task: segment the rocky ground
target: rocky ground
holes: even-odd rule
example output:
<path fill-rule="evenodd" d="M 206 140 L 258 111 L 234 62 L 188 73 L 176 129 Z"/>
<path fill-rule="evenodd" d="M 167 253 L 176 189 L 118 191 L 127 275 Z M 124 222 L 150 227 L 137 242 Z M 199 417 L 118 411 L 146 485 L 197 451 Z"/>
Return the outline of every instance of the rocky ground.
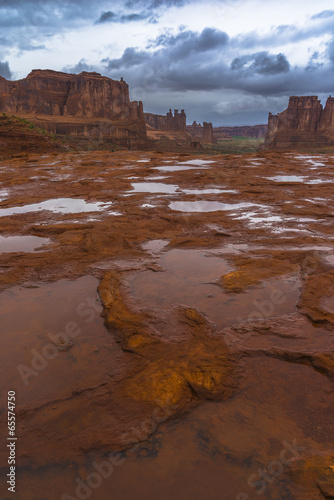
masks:
<path fill-rule="evenodd" d="M 161 499 L 256 499 L 311 499 L 334 498 L 333 399 L 334 354 L 334 273 L 333 180 L 334 156 L 262 152 L 257 154 L 212 156 L 154 152 L 93 152 L 23 154 L 0 162 L 0 267 L 2 332 L 0 371 L 7 388 L 17 390 L 20 486 L 17 499 L 81 498 L 76 488 L 83 482 L 96 499 L 115 498 Z M 111 479 L 100 472 L 101 484 L 93 486 L 88 474 L 112 452 L 116 472 Z M 2 474 L 6 474 L 6 452 L 1 448 Z M 52 492 L 42 494 L 52 484 Z M 5 427 L 6 414 L 0 414 Z"/>

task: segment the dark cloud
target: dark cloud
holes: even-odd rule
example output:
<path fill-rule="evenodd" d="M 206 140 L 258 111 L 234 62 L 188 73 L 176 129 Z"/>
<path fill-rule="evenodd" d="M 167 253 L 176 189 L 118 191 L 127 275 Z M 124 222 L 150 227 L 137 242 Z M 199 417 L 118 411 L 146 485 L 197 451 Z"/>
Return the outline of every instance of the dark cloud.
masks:
<path fill-rule="evenodd" d="M 8 79 L 12 79 L 13 76 L 11 71 L 9 67 L 9 63 L 7 62 L 0 62 L 0 75 L 8 80 Z"/>
<path fill-rule="evenodd" d="M 4 27 L 21 27 L 25 26 L 46 27 L 50 27 L 54 26 L 63 27 L 67 24 L 73 26 L 78 19 L 84 19 L 90 16 L 92 11 L 88 0 L 44 0 L 2 0 L 0 3 L 0 25 Z"/>
<path fill-rule="evenodd" d="M 290 65 L 284 54 L 271 54 L 267 51 L 250 54 L 234 59 L 230 65 L 225 62 L 225 54 L 229 49 L 229 39 L 225 32 L 207 27 L 200 33 L 189 31 L 183 31 L 175 35 L 164 35 L 151 42 L 150 49 L 154 46 L 155 50 L 138 51 L 134 48 L 129 48 L 125 50 L 122 57 L 117 59 L 106 58 L 102 62 L 105 66 L 104 71 L 112 76 L 114 72 L 127 76 L 136 85 L 140 85 L 146 89 L 154 90 L 163 88 L 176 91 L 197 90 L 210 90 L 232 88 L 241 88 L 245 90 L 259 82 L 259 92 L 267 78 L 276 81 L 279 75 L 289 73 Z"/>
<path fill-rule="evenodd" d="M 99 68 L 95 66 L 89 65 L 85 59 L 81 59 L 75 66 L 66 66 L 61 70 L 67 73 L 78 74 L 84 71 L 90 72 L 95 71 L 99 72 Z"/>
<path fill-rule="evenodd" d="M 96 21 L 97 23 L 114 22 L 117 18 L 118 17 L 116 13 L 109 11 L 107 12 L 102 12 L 99 19 Z"/>
<path fill-rule="evenodd" d="M 156 40 L 152 41 L 149 47 L 176 47 L 179 54 L 189 54 L 191 51 L 196 52 L 205 52 L 226 45 L 229 39 L 227 34 L 217 29 L 210 28 L 206 28 L 199 34 L 192 31 L 182 31 L 176 35 L 162 34 Z"/>
<path fill-rule="evenodd" d="M 122 23 L 135 22 L 147 20 L 152 23 L 157 22 L 156 17 L 152 16 L 152 13 L 148 12 L 133 13 L 125 14 L 118 14 L 111 11 L 102 12 L 99 19 L 96 22 L 96 24 L 107 23 Z"/>
<path fill-rule="evenodd" d="M 139 5 L 151 10 L 174 7 L 181 7 L 186 4 L 190 2 L 190 0 L 135 0 L 129 0 L 124 4 L 128 8 L 133 8 L 139 6 Z"/>
<path fill-rule="evenodd" d="M 231 69 L 235 71 L 240 71 L 246 73 L 252 74 L 256 73 L 264 75 L 275 75 L 280 73 L 284 73 L 288 72 L 290 68 L 290 64 L 286 58 L 282 53 L 275 55 L 271 55 L 267 52 L 262 52 L 254 54 L 245 56 L 234 59 L 231 64 Z"/>
<path fill-rule="evenodd" d="M 175 91 L 197 90 L 221 88 L 223 78 L 227 68 L 220 56 L 228 42 L 228 37 L 224 32 L 206 27 L 201 33 L 189 31 L 182 32 L 175 36 L 165 36 L 151 43 L 156 46 L 154 51 L 140 51 L 134 48 L 129 48 L 125 50 L 121 58 L 115 59 L 106 58 L 101 62 L 105 65 L 103 71 L 115 79 L 123 75 L 128 80 L 146 91 L 155 91 L 159 89 L 167 89 Z"/>
<path fill-rule="evenodd" d="M 134 48 L 127 48 L 124 52 L 121 58 L 117 59 L 106 59 L 102 60 L 102 63 L 106 63 L 109 70 L 133 68 L 134 67 L 150 61 L 150 56 L 148 52 L 142 51 L 138 51 Z"/>
<path fill-rule="evenodd" d="M 319 61 L 320 53 L 317 51 L 313 53 L 308 62 L 308 63 L 305 68 L 306 71 L 311 72 L 319 70 L 324 66 L 324 63 L 320 62 Z"/>

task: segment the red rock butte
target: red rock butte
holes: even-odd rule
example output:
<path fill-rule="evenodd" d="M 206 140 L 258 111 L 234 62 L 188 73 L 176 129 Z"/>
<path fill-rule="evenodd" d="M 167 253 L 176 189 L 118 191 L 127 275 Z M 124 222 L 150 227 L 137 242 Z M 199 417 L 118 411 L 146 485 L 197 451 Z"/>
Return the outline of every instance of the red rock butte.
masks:
<path fill-rule="evenodd" d="M 29 120 L 50 133 L 91 137 L 99 139 L 110 139 L 121 144 L 130 145 L 135 142 L 146 138 L 146 128 L 142 102 L 138 101 L 131 102 L 129 96 L 129 86 L 124 80 L 116 81 L 95 72 L 83 72 L 78 75 L 48 70 L 33 70 L 26 78 L 16 81 L 9 81 L 0 76 L 0 111 L 18 116 Z"/>
<path fill-rule="evenodd" d="M 324 109 L 317 96 L 292 96 L 289 100 L 288 108 L 282 112 L 275 115 L 269 113 L 268 124 L 268 128 L 264 145 L 265 149 L 279 150 L 298 149 L 306 149 L 312 147 L 334 147 L 334 98 L 329 95 Z"/>

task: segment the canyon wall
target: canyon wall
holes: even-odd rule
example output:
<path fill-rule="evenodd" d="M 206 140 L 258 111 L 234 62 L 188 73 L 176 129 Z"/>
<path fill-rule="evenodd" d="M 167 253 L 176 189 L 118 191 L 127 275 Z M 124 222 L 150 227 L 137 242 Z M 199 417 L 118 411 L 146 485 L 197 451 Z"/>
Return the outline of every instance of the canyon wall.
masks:
<path fill-rule="evenodd" d="M 78 75 L 48 70 L 33 70 L 26 78 L 16 81 L 8 81 L 0 76 L 0 111 L 28 119 L 49 132 L 66 135 L 86 136 L 104 139 L 118 139 L 126 143 L 146 137 L 146 128 L 142 103 L 137 101 L 131 102 L 129 96 L 129 87 L 123 80 L 116 81 L 94 72 L 83 72 Z"/>
<path fill-rule="evenodd" d="M 267 134 L 265 139 L 264 148 L 276 150 L 304 149 L 318 147 L 334 146 L 334 98 L 329 96 L 324 109 L 317 96 L 292 96 L 289 100 L 288 108 L 281 113 L 274 115 L 269 113 Z"/>
<path fill-rule="evenodd" d="M 222 140 L 236 136 L 256 138 L 265 138 L 267 130 L 267 125 L 255 125 L 253 126 L 245 126 L 223 127 L 225 126 L 219 127 L 214 127 L 213 130 L 214 137 L 218 140 Z"/>
<path fill-rule="evenodd" d="M 146 124 L 153 129 L 156 130 L 168 132 L 187 132 L 190 142 L 194 144 L 207 143 L 211 144 L 216 142 L 213 131 L 212 123 L 203 122 L 203 126 L 195 122 L 191 125 L 186 125 L 186 114 L 182 108 L 180 114 L 176 108 L 173 115 L 171 110 L 165 115 L 159 115 L 151 113 L 144 113 Z"/>

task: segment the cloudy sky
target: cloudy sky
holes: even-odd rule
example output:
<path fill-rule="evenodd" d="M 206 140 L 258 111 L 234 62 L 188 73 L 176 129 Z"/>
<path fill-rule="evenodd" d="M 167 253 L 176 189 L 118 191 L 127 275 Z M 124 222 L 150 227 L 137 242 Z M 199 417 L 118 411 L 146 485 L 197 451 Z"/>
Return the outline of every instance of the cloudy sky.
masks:
<path fill-rule="evenodd" d="M 318 95 L 324 101 L 329 94 L 334 93 L 334 6 L 332 0 L 212 0 L 205 1 L 196 0 L 76 0 L 0 0 L 0 76 L 14 80 L 23 78 L 33 69 L 51 69 L 68 72 L 97 71 L 116 80 L 122 77 L 129 83 L 131 100 L 143 100 L 145 111 L 164 114 L 171 108 L 185 108 L 188 122 L 212 121 L 216 125 L 233 125 L 266 123 L 269 111 L 276 113 L 285 109 L 290 95 Z"/>

